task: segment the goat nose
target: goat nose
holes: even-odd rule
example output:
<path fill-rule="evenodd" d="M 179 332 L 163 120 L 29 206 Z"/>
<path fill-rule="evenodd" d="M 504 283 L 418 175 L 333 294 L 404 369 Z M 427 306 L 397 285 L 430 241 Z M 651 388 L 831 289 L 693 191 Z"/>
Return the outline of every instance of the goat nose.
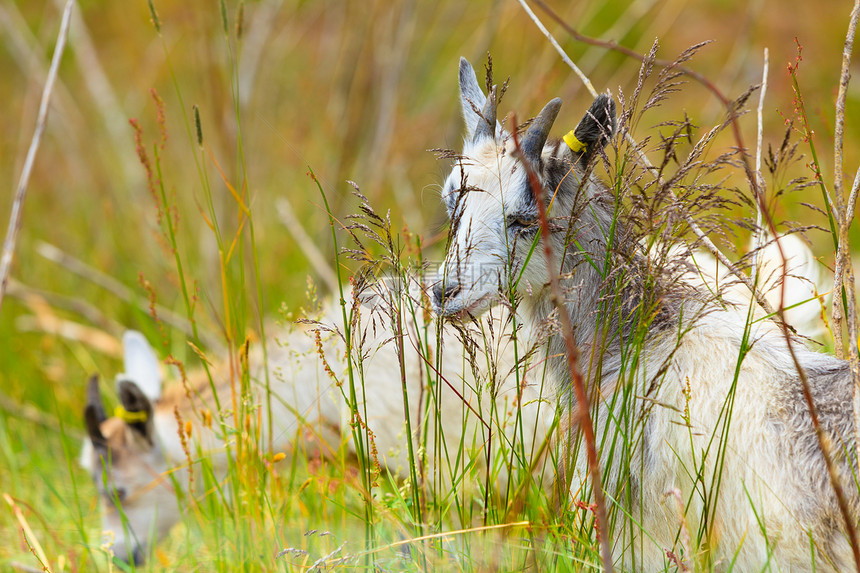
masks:
<path fill-rule="evenodd" d="M 434 297 L 437 305 L 442 306 L 445 300 L 457 294 L 460 290 L 459 284 L 445 284 L 441 281 L 434 286 L 433 291 Z"/>

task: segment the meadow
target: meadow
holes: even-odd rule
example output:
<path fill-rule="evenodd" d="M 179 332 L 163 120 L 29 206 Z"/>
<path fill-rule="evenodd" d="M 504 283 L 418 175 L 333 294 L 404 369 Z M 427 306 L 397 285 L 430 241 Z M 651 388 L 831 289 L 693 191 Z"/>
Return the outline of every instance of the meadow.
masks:
<path fill-rule="evenodd" d="M 512 496 L 487 494 L 493 475 L 471 476 L 486 488 L 474 499 L 439 504 L 431 493 L 349 457 L 275 462 L 263 443 L 227 479 L 235 495 L 215 501 L 183 500 L 186 516 L 141 567 L 112 563 L 100 530 L 98 498 L 89 475 L 78 466 L 87 378 L 96 371 L 107 381 L 122 369 L 120 339 L 125 328 L 135 328 L 188 371 L 200 370 L 203 356 L 241 355 L 243 344 L 260 345 L 267 329 L 303 317 L 315 301 L 334 296 L 362 266 L 340 250 L 356 247 L 344 224 L 363 207 L 356 186 L 392 236 L 391 247 L 363 243 L 366 258 L 388 259 L 388 268 L 442 259 L 449 230 L 439 190 L 452 163 L 431 149 L 459 149 L 463 130 L 457 95 L 457 64 L 464 55 L 479 68 L 490 53 L 497 81 L 511 80 L 502 108 L 525 120 L 555 95 L 564 98 L 557 136 L 574 127 L 593 98 L 518 1 L 439 2 L 310 0 L 81 2 L 76 2 L 46 130 L 27 191 L 11 275 L 0 313 L 0 569 L 24 571 L 447 570 L 600 570 L 593 510 L 585 504 L 559 513 L 550 494 L 525 484 Z M 766 47 L 769 67 L 761 115 L 767 210 L 780 231 L 803 226 L 828 290 L 835 262 L 827 193 L 833 195 L 835 107 L 850 6 L 777 1 L 583 1 L 528 4 L 597 90 L 628 96 L 636 91 L 642 61 L 613 47 L 645 55 L 658 40 L 657 57 L 671 62 L 691 46 L 707 41 L 685 64 L 733 101 L 761 81 Z M 3 77 L 0 147 L 0 222 L 10 220 L 13 193 L 28 151 L 65 1 L 29 0 L 0 3 L 0 71 Z M 658 106 L 639 114 L 629 125 L 656 164 L 664 158 L 664 139 L 684 120 L 693 141 L 726 118 L 726 108 L 701 81 L 681 75 L 682 84 Z M 711 238 L 734 261 L 747 251 L 756 209 L 738 165 L 696 182 L 733 190 Z M 845 196 L 860 162 L 860 92 L 853 82 L 846 93 L 844 142 Z M 759 91 L 754 91 L 738 121 L 744 140 L 756 149 Z M 704 156 L 711 162 L 737 144 L 729 129 L 711 139 Z M 832 316 L 824 317 L 821 349 L 833 351 Z M 596 43 L 582 41 L 552 17 L 552 13 Z M 722 565 L 691 560 L 684 567 L 705 571 Z M 855 224 L 846 235 L 851 245 L 860 241 Z M 823 186 L 797 183 L 815 179 L 818 169 Z"/>

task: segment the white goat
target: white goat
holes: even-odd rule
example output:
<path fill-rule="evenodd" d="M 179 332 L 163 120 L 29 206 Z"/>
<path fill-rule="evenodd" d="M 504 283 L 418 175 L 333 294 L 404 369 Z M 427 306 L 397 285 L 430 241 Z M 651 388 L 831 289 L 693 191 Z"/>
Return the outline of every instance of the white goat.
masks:
<path fill-rule="evenodd" d="M 615 107 L 609 96 L 600 95 L 566 143 L 547 140 L 562 100 L 551 100 L 521 136 L 521 154 L 496 121 L 495 88 L 486 98 L 469 63 L 461 59 L 459 73 L 461 104 L 467 132 L 463 151 L 444 185 L 442 195 L 452 221 L 450 246 L 434 292 L 434 305 L 441 316 L 462 317 L 515 286 L 529 319 L 538 326 L 554 315 L 536 203 L 523 162 L 537 173 L 550 214 L 551 246 L 566 308 L 581 355 L 580 368 L 588 386 L 598 443 L 615 444 L 600 451 L 604 488 L 616 521 L 610 535 L 617 567 L 648 572 L 679 568 L 677 559 L 723 570 L 842 571 L 852 567 L 851 550 L 803 394 L 800 378 L 780 329 L 769 321 L 748 322 L 745 308 L 703 295 L 700 282 L 670 281 L 648 269 L 647 255 L 628 232 L 623 216 L 613 221 L 618 199 L 587 169 L 615 131 Z M 851 381 L 847 362 L 810 351 L 794 339 L 791 344 L 807 376 L 823 430 L 832 447 L 836 470 L 846 491 L 851 518 L 856 523 L 860 501 L 855 480 Z M 557 333 L 548 340 L 562 404 L 574 404 L 562 336 Z M 577 444 L 569 455 L 572 466 L 558 469 L 571 480 L 572 497 L 589 496 L 585 448 Z"/>
<path fill-rule="evenodd" d="M 117 390 L 122 406 L 114 417 L 107 417 L 100 395 L 97 376 L 89 381 L 85 419 L 89 436 L 84 445 L 82 464 L 91 474 L 103 498 L 103 530 L 112 533 L 114 555 L 121 560 L 142 562 L 151 548 L 181 517 L 172 483 L 187 484 L 186 461 L 174 408 L 178 408 L 183 420 L 193 419 L 192 406 L 181 385 L 161 394 L 161 380 L 154 352 L 141 334 L 130 330 L 124 337 L 125 373 L 117 377 Z M 421 419 L 436 418 L 444 425 L 440 432 L 449 445 L 463 444 L 462 458 L 452 449 L 451 463 L 434 460 L 436 431 L 426 431 L 428 476 L 437 475 L 443 487 L 450 487 L 454 473 L 473 462 L 480 468 L 489 452 L 482 451 L 492 431 L 495 455 L 504 447 L 526 455 L 516 465 L 528 467 L 549 468 L 539 450 L 550 432 L 556 409 L 541 395 L 542 380 L 519 369 L 519 385 L 509 322 L 497 316 L 474 369 L 461 341 L 452 330 L 445 336 L 441 362 L 429 368 L 431 380 L 440 380 L 441 392 L 428 391 L 428 363 L 419 351 L 419 335 L 436 332 L 434 324 L 418 324 L 403 306 L 404 363 L 413 434 L 410 438 L 418 448 Z M 356 453 L 350 437 L 349 410 L 318 355 L 312 333 L 302 326 L 278 332 L 269 343 L 269 363 L 263 365 L 261 352 L 251 353 L 251 374 L 257 404 L 263 404 L 263 368 L 267 366 L 271 377 L 273 434 L 275 450 L 314 456 L 337 450 L 344 438 L 350 451 Z M 353 340 L 365 340 L 353 355 L 364 354 L 364 401 L 358 408 L 374 435 L 380 462 L 394 472 L 407 472 L 409 461 L 404 440 L 404 406 L 399 361 L 388 318 L 360 305 L 360 320 L 353 325 Z M 209 452 L 216 472 L 226 472 L 227 459 L 217 423 L 208 428 L 196 422 L 190 452 Z M 339 380 L 345 380 L 345 348 L 340 335 L 326 334 L 322 336 L 324 355 Z M 191 384 L 204 402 L 197 407 L 214 409 L 207 377 L 198 375 Z M 327 308 L 320 323 L 344 332 L 339 307 L 333 304 Z M 228 377 L 215 373 L 216 390 L 223 404 L 231 402 Z M 262 407 L 261 444 L 267 444 L 268 408 Z M 507 468 L 501 468 L 499 486 L 504 490 Z M 435 362 L 435 342 L 430 341 L 429 362 Z M 524 342 L 519 341 L 519 357 L 528 352 Z M 542 478 L 551 485 L 550 471 Z"/>

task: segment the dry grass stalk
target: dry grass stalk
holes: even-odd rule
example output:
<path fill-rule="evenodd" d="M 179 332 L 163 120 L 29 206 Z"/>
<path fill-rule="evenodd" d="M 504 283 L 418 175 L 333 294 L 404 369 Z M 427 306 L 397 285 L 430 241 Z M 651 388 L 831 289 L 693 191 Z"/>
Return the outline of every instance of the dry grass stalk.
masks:
<path fill-rule="evenodd" d="M 238 84 L 240 104 L 244 107 L 250 101 L 262 58 L 271 36 L 278 22 L 277 16 L 285 0 L 270 0 L 264 2 L 260 2 L 249 18 L 249 22 L 245 24 L 247 31 L 243 36 L 242 50 L 239 54 L 240 60 Z M 294 10 L 294 5 L 289 7 Z"/>
<path fill-rule="evenodd" d="M 755 172 L 759 181 L 759 185 L 758 189 L 761 195 L 765 190 L 765 182 L 761 172 L 761 167 L 763 140 L 763 107 L 767 89 L 767 85 L 769 66 L 769 52 L 765 47 L 763 57 L 763 67 L 759 101 L 757 111 L 757 134 L 756 155 Z M 759 269 L 758 264 L 759 249 L 762 245 L 762 235 L 761 231 L 762 221 L 762 216 L 761 209 L 764 204 L 763 197 L 756 200 L 756 224 L 753 230 L 753 260 L 751 272 L 753 285 L 757 283 Z"/>
<path fill-rule="evenodd" d="M 518 0 L 519 4 L 558 53 L 562 59 L 574 72 L 592 96 L 596 97 L 598 94 L 589 78 L 570 58 L 556 40 L 530 8 L 524 0 Z"/>
<path fill-rule="evenodd" d="M 752 173 L 746 153 L 737 119 L 737 111 L 733 106 L 733 102 L 720 92 L 712 82 L 700 74 L 674 62 L 649 58 L 648 62 L 661 67 L 675 69 L 681 73 L 691 77 L 703 85 L 717 97 L 727 110 L 728 120 L 732 127 L 743 162 L 754 193 L 758 194 L 758 185 Z M 775 311 L 755 285 L 752 280 L 719 249 L 695 221 L 688 210 L 681 208 L 681 216 L 702 245 L 727 269 L 750 290 L 758 304 L 770 315 L 776 315 Z M 534 1 L 577 40 L 593 45 L 620 52 L 641 62 L 647 61 L 644 56 L 610 41 L 602 41 L 582 35 L 565 22 L 541 0 Z M 582 78 L 584 74 L 574 64 L 532 11 L 525 6 L 524 0 L 519 0 L 533 21 L 550 40 L 565 62 Z M 625 132 L 624 137 L 646 170 L 655 174 L 659 172 L 638 145 L 629 132 Z M 598 95 L 590 81 L 586 77 L 583 81 L 593 97 Z M 677 205 L 681 206 L 674 191 L 668 189 L 668 196 Z M 661 187 L 666 188 L 665 181 L 658 174 L 657 179 Z"/>
<path fill-rule="evenodd" d="M 8 282 L 6 294 L 10 297 L 26 302 L 34 298 L 40 299 L 52 307 L 71 312 L 85 319 L 88 323 L 93 324 L 117 338 L 121 337 L 126 327 L 115 320 L 106 316 L 102 310 L 83 299 L 32 287 L 23 284 L 11 277 Z"/>
<path fill-rule="evenodd" d="M 75 4 L 74 0 L 67 0 L 64 11 L 51 64 L 46 82 L 43 90 L 35 129 L 15 192 L 10 219 L 0 261 L 0 307 L 2 307 L 3 296 L 5 292 L 17 240 L 17 236 L 20 229 L 23 206 L 30 177 L 35 160 L 47 122 L 47 118 L 54 86 L 65 48 L 72 11 Z"/>
<path fill-rule="evenodd" d="M 27 573 L 43 573 L 42 569 L 35 568 L 21 563 L 16 562 L 12 562 L 8 565 L 14 570 L 17 571 L 21 571 Z"/>
<path fill-rule="evenodd" d="M 763 194 L 756 194 L 759 204 L 758 212 L 764 215 L 768 230 L 776 238 L 775 242 L 782 262 L 781 292 L 779 310 L 780 322 L 789 352 L 800 378 L 803 393 L 822 455 L 824 459 L 836 500 L 844 521 L 856 568 L 860 572 L 860 545 L 855 524 L 850 512 L 837 470 L 833 462 L 830 442 L 821 426 L 806 372 L 799 362 L 794 351 L 793 340 L 787 324 L 782 318 L 784 307 L 785 286 L 787 273 L 787 261 L 778 237 L 774 222 L 764 203 Z M 841 239 L 837 256 L 837 281 L 840 277 L 838 264 L 844 248 L 847 256 L 847 227 L 844 223 L 853 219 L 853 206 L 850 214 L 844 210 L 845 206 L 842 200 L 842 167 L 841 163 L 842 143 L 842 131 L 844 124 L 844 101 L 849 75 L 848 70 L 858 18 L 860 14 L 860 0 L 855 0 L 843 53 L 843 65 L 837 102 L 835 147 L 838 167 L 836 174 L 836 200 L 842 203 L 836 209 L 839 222 Z M 860 407 L 858 392 L 858 363 L 856 329 L 856 317 L 854 305 L 853 278 L 849 261 L 846 273 L 849 278 L 852 291 L 849 301 L 850 323 L 855 323 L 850 363 L 854 387 L 855 442 L 860 433 L 858 414 Z M 834 323 L 836 319 L 835 313 L 839 290 L 834 287 Z M 834 333 L 841 331 L 841 325 L 834 324 Z M 856 198 L 857 179 L 851 194 Z M 856 452 L 860 454 L 860 445 L 855 445 Z M 842 348 L 838 345 L 837 352 Z"/>
<path fill-rule="evenodd" d="M 855 452 L 860 461 L 860 356 L 858 356 L 858 331 L 856 307 L 856 295 L 852 265 L 850 257 L 848 231 L 853 220 L 856 204 L 858 181 L 856 176 L 847 203 L 844 197 L 844 181 L 843 154 L 845 111 L 845 103 L 850 75 L 850 64 L 856 30 L 860 13 L 860 0 L 855 0 L 843 49 L 842 66 L 836 105 L 834 139 L 834 195 L 839 224 L 839 241 L 835 272 L 832 308 L 833 330 L 837 355 L 843 358 L 844 346 L 842 335 L 842 320 L 847 317 L 848 335 L 848 356 L 854 388 L 853 403 L 855 430 Z M 857 555 L 858 568 L 860 571 L 860 555 Z M 843 309 L 843 296 L 848 307 Z"/>
<path fill-rule="evenodd" d="M 79 276 L 86 279 L 111 293 L 120 299 L 135 305 L 148 314 L 151 307 L 149 301 L 135 295 L 134 291 L 121 282 L 66 253 L 53 245 L 40 241 L 37 245 L 37 252 L 46 259 L 57 264 Z M 158 317 L 165 323 L 189 336 L 193 336 L 193 330 L 189 321 L 180 315 L 161 305 L 156 304 L 155 307 Z M 218 337 L 206 331 L 200 331 L 200 338 L 209 348 L 218 353 L 224 353 L 225 349 Z"/>
<path fill-rule="evenodd" d="M 3 410 L 4 414 L 13 417 L 38 425 L 52 432 L 60 433 L 62 432 L 71 439 L 79 440 L 85 435 L 76 428 L 65 425 L 62 425 L 58 422 L 56 414 L 43 411 L 29 403 L 23 403 L 11 397 L 0 391 L 0 410 Z"/>
<path fill-rule="evenodd" d="M 511 131 L 515 150 L 519 155 L 537 206 L 544 253 L 547 263 L 550 288 L 550 299 L 557 311 L 557 317 L 561 327 L 561 333 L 564 341 L 570 377 L 573 385 L 577 403 L 577 411 L 574 418 L 582 431 L 585 443 L 595 505 L 595 512 L 598 529 L 601 533 L 599 541 L 604 572 L 609 573 L 614 571 L 609 527 L 594 428 L 591 416 L 588 395 L 579 364 L 580 351 L 575 340 L 573 326 L 560 288 L 558 267 L 555 263 L 550 236 L 550 225 L 542 193 L 543 185 L 528 158 L 523 154 L 516 128 L 517 124 L 515 115 L 512 120 L 513 127 Z"/>
<path fill-rule="evenodd" d="M 34 84 L 41 84 L 47 80 L 50 64 L 43 61 L 44 47 L 30 29 L 26 20 L 15 3 L 7 2 L 0 4 L 0 26 L 5 46 L 13 57 L 16 65 Z M 62 130 L 65 139 L 58 141 L 69 150 L 76 131 L 83 128 L 83 114 L 62 78 L 57 78 L 52 99 L 54 127 Z"/>
<path fill-rule="evenodd" d="M 276 208 L 280 219 L 283 225 L 296 242 L 308 261 L 325 284 L 331 293 L 338 292 L 337 278 L 334 271 L 326 261 L 325 257 L 316 245 L 301 223 L 287 197 L 281 197 L 276 202 Z"/>
<path fill-rule="evenodd" d="M 118 151 L 116 156 L 126 182 L 126 188 L 133 192 L 140 189 L 142 178 L 133 155 L 126 152 L 127 135 L 125 129 L 127 116 L 105 70 L 85 21 L 79 12 L 73 12 L 69 34 L 69 41 L 76 65 L 87 89 L 96 104 L 93 108 L 101 114 L 104 127 L 112 140 L 113 147 Z M 62 0 L 53 0 L 58 9 L 62 7 Z"/>
<path fill-rule="evenodd" d="M 21 533 L 31 552 L 37 559 L 42 567 L 42 571 L 50 573 L 51 569 L 49 563 L 50 563 L 42 547 L 20 508 L 16 502 L 9 494 L 4 492 L 2 496 L 5 501 L 9 506 L 19 524 Z M 69 0 L 70 6 L 75 0 Z"/>
<path fill-rule="evenodd" d="M 96 328 L 61 318 L 49 313 L 41 313 L 33 316 L 24 315 L 17 317 L 15 322 L 16 328 L 19 332 L 37 332 L 46 334 L 82 344 L 106 356 L 121 357 L 121 346 L 115 337 Z"/>

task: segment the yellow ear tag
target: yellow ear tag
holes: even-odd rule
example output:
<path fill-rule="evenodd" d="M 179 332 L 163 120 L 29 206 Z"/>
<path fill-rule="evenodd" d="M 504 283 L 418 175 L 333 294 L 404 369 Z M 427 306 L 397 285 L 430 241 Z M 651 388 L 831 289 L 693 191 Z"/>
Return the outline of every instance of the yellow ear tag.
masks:
<path fill-rule="evenodd" d="M 114 411 L 114 416 L 120 418 L 127 424 L 136 423 L 142 423 L 148 421 L 147 413 L 144 411 L 131 412 L 126 410 L 122 405 L 117 405 Z"/>
<path fill-rule="evenodd" d="M 572 130 L 563 136 L 563 140 L 574 153 L 579 153 L 583 151 L 587 148 L 587 144 L 584 143 L 577 139 L 574 133 L 574 130 Z"/>

